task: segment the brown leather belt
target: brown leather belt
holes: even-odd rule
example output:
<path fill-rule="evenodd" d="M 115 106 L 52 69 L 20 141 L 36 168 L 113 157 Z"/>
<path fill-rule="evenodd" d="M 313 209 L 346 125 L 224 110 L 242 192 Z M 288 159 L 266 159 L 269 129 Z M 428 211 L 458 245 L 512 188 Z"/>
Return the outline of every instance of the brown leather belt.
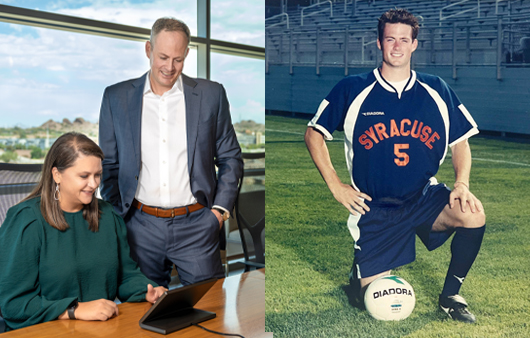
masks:
<path fill-rule="evenodd" d="M 134 198 L 132 206 L 150 215 L 163 218 L 170 218 L 182 215 L 186 215 L 190 213 L 201 209 L 206 207 L 198 203 L 184 207 L 177 208 L 167 209 L 152 207 L 146 205 L 141 203 Z"/>

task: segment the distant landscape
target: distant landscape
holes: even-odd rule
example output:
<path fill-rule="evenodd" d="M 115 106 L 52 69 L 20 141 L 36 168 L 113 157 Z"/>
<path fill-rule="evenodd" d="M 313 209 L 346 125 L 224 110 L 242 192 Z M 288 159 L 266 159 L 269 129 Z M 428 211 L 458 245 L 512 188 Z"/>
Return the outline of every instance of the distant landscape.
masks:
<path fill-rule="evenodd" d="M 66 118 L 59 122 L 51 119 L 37 127 L 27 128 L 16 127 L 10 128 L 0 128 L 0 162 L 21 163 L 42 163 L 45 156 L 49 148 L 58 137 L 67 132 L 75 131 L 85 134 L 97 143 L 98 141 L 98 123 L 92 123 L 78 116 L 73 122 Z M 243 151 L 246 152 L 265 151 L 264 147 L 265 139 L 265 125 L 251 120 L 246 120 L 234 124 L 234 128 Z M 264 167 L 264 163 L 260 163 L 261 159 L 255 164 Z"/>

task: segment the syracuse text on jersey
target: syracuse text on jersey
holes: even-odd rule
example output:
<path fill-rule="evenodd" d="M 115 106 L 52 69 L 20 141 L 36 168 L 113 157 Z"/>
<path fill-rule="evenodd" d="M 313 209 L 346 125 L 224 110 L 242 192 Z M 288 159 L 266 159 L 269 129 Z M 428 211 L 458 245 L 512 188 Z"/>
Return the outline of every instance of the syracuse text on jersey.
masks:
<path fill-rule="evenodd" d="M 418 139 L 426 145 L 429 149 L 433 149 L 433 143 L 441 138 L 437 132 L 432 132 L 432 128 L 420 121 L 416 120 L 412 121 L 406 118 L 398 122 L 393 119 L 390 120 L 390 125 L 388 126 L 381 122 L 373 125 L 362 134 L 358 139 L 361 144 L 368 150 L 372 148 L 374 144 L 378 144 L 379 142 L 389 138 L 400 136 L 408 137 L 409 136 Z"/>

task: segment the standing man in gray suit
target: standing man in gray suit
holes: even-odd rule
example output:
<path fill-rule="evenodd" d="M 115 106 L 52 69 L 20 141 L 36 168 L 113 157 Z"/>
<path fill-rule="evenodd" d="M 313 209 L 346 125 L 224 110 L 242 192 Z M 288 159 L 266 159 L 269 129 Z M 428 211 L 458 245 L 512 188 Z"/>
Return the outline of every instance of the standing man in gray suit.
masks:
<path fill-rule="evenodd" d="M 184 285 L 215 277 L 224 277 L 219 250 L 219 231 L 234 205 L 243 168 L 241 152 L 231 120 L 229 106 L 223 86 L 212 81 L 190 78 L 181 73 L 189 49 L 190 31 L 186 24 L 174 18 L 160 18 L 152 26 L 150 41 L 146 41 L 146 54 L 150 61 L 150 70 L 140 78 L 126 81 L 107 87 L 102 100 L 99 124 L 99 142 L 104 154 L 101 194 L 126 221 L 132 258 L 137 261 L 143 273 L 158 284 L 167 287 L 173 263 L 175 264 L 181 281 Z"/>

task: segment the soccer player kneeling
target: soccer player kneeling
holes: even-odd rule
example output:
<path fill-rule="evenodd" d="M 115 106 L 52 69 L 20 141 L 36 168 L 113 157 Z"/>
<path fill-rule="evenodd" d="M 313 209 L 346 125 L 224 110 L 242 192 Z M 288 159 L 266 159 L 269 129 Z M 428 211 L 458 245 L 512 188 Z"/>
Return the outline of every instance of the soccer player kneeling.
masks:
<path fill-rule="evenodd" d="M 458 292 L 479 251 L 485 229 L 485 216 L 481 202 L 469 191 L 471 153 L 467 139 L 478 133 L 477 125 L 457 96 L 441 78 L 411 70 L 410 62 L 412 53 L 417 49 L 418 19 L 404 9 L 393 9 L 383 14 L 379 20 L 377 44 L 383 55 L 382 66 L 370 72 L 347 77 L 340 81 L 322 102 L 314 118 L 309 122 L 305 137 L 306 143 L 314 162 L 335 198 L 349 210 L 348 228 L 355 241 L 355 257 L 350 276 L 350 283 L 358 288 L 359 300 L 369 283 L 397 267 L 413 262 L 415 258 L 415 235 L 419 236 L 429 251 L 439 247 L 454 233 L 451 248 L 452 257 L 439 301 L 440 307 L 453 319 L 470 323 L 475 322 L 475 316 L 467 310 L 468 304 Z M 334 130 L 344 131 L 346 160 L 352 181 L 350 185 L 342 183 L 334 170 L 325 141 L 331 140 Z M 448 148 L 451 148 L 453 165 L 456 177 L 453 190 L 437 182 L 434 177 L 445 157 Z"/>

